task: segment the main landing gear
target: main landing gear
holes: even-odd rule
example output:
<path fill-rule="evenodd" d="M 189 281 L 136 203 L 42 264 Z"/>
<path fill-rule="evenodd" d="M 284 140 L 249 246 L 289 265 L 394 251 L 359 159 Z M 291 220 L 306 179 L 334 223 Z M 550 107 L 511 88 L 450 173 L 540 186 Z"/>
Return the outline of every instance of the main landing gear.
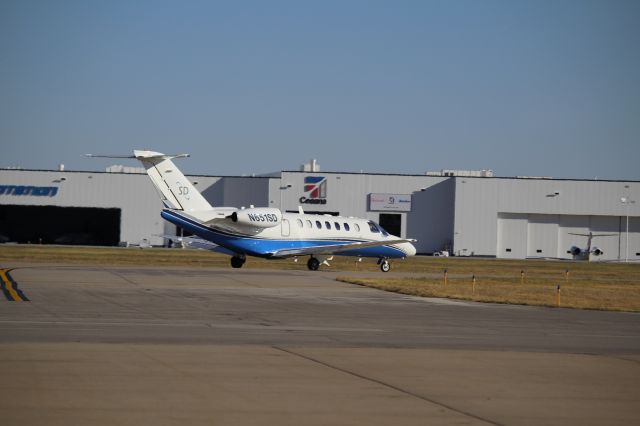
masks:
<path fill-rule="evenodd" d="M 320 261 L 316 258 L 312 256 L 311 256 L 308 261 L 307 264 L 308 269 L 312 271 L 316 271 L 318 270 L 320 265 Z"/>
<path fill-rule="evenodd" d="M 237 256 L 233 256 L 230 260 L 232 268 L 241 268 L 244 264 L 246 260 L 246 258 L 245 257 Z"/>

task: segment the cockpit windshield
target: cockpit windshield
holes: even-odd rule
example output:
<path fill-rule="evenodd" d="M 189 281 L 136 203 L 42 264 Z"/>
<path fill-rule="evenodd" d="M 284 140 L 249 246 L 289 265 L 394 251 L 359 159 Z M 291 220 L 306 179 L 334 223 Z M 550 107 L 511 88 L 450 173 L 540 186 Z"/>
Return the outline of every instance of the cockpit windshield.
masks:
<path fill-rule="evenodd" d="M 390 234 L 379 225 L 372 221 L 368 221 L 369 226 L 372 233 L 382 233 L 383 236 L 387 236 Z"/>

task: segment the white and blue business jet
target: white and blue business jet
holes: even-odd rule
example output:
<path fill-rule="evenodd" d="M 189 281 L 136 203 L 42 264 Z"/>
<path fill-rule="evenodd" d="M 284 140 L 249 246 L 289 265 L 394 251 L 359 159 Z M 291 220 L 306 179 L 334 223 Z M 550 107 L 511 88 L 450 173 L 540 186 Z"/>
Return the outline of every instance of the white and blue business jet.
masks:
<path fill-rule="evenodd" d="M 382 272 L 390 271 L 389 259 L 415 256 L 416 250 L 410 239 L 402 239 L 391 235 L 373 221 L 359 218 L 311 214 L 305 214 L 300 207 L 298 213 L 284 213 L 276 208 L 260 207 L 256 208 L 212 207 L 174 164 L 171 159 L 185 157 L 189 154 L 169 155 L 151 151 L 133 150 L 134 155 L 126 158 L 135 158 L 141 161 L 153 183 L 158 190 L 165 206 L 160 217 L 200 237 L 188 239 L 189 245 L 225 253 L 231 255 L 231 267 L 236 268 L 242 267 L 248 255 L 270 259 L 304 256 L 310 256 L 307 265 L 310 270 L 316 270 L 334 254 L 349 256 L 377 258 Z"/>

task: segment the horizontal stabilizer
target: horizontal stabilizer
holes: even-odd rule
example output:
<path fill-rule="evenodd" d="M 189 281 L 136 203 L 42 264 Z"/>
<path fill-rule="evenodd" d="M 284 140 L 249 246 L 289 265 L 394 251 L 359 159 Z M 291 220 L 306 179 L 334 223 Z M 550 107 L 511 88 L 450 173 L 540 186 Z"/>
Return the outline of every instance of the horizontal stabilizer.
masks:
<path fill-rule="evenodd" d="M 188 154 L 182 154 L 168 155 L 161 153 L 153 151 L 139 150 L 134 150 L 134 157 L 140 160 L 147 159 L 164 159 L 183 158 L 187 158 L 191 156 Z"/>
<path fill-rule="evenodd" d="M 86 157 L 93 158 L 102 158 L 125 159 L 162 159 L 185 158 L 190 157 L 190 154 L 183 154 L 167 155 L 162 153 L 151 151 L 138 150 L 134 150 L 134 155 L 119 155 L 97 154 L 85 154 Z"/>
<path fill-rule="evenodd" d="M 104 158 L 125 159 L 134 159 L 137 157 L 130 155 L 112 155 L 92 154 L 85 154 L 86 157 L 95 158 Z"/>

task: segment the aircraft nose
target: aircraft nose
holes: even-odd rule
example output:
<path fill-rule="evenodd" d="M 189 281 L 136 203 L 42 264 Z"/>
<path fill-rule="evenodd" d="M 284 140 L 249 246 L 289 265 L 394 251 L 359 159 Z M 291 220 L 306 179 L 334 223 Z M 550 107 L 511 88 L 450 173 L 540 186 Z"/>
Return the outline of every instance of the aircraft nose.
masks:
<path fill-rule="evenodd" d="M 413 256 L 416 254 L 416 250 L 415 246 L 411 243 L 407 242 L 400 244 L 400 249 L 408 256 Z"/>

